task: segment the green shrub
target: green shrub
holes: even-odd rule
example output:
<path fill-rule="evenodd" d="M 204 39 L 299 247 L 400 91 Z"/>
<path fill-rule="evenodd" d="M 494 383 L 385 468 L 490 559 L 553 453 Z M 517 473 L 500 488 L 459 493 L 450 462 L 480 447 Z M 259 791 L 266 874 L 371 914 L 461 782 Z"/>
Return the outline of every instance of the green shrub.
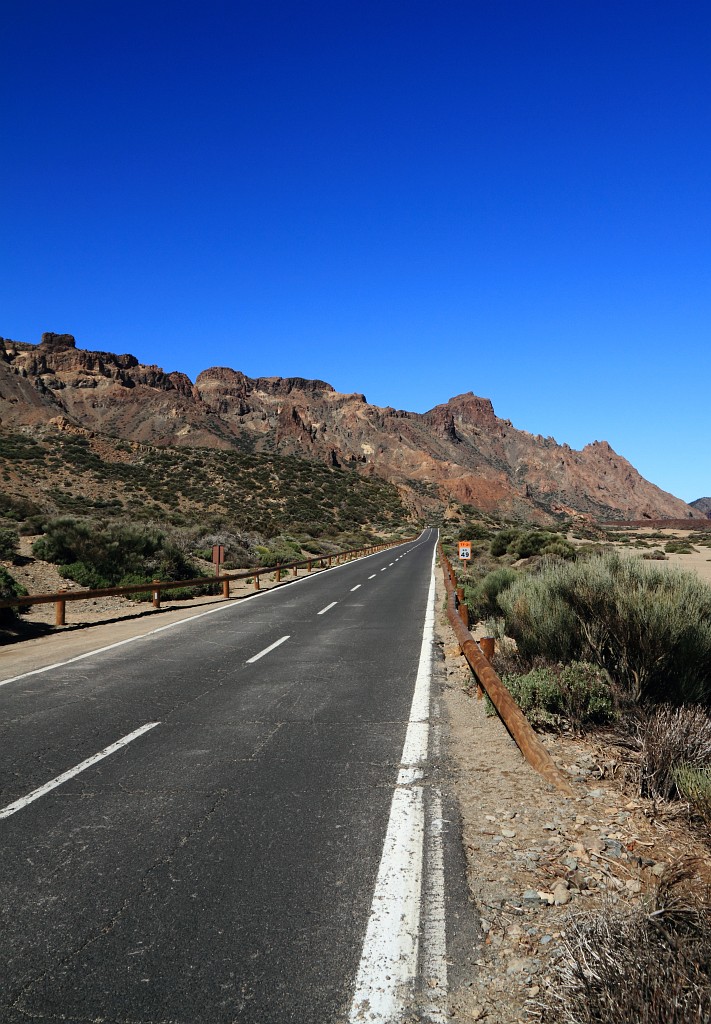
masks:
<path fill-rule="evenodd" d="M 685 554 L 694 553 L 695 549 L 685 540 L 671 539 L 666 542 L 664 549 L 666 553 L 670 553 Z"/>
<path fill-rule="evenodd" d="M 465 585 L 465 597 L 472 619 L 476 621 L 489 617 L 493 617 L 500 614 L 500 610 L 497 600 L 498 594 L 512 583 L 517 577 L 516 571 L 509 568 L 499 568 L 489 573 L 475 585 Z"/>
<path fill-rule="evenodd" d="M 581 660 L 600 665 L 634 701 L 711 704 L 711 588 L 692 573 L 654 566 L 636 558 L 624 558 L 613 552 L 581 561 L 548 563 L 538 574 L 519 574 L 514 582 L 497 596 L 504 614 L 507 633 L 515 639 L 522 657 L 531 664 L 539 656 L 550 662 Z"/>
<path fill-rule="evenodd" d="M 492 540 L 490 546 L 491 554 L 497 557 L 507 554 L 516 560 L 532 557 L 536 555 L 546 554 L 555 555 L 567 559 L 575 559 L 577 550 L 567 540 L 558 533 L 541 530 L 525 530 L 514 528 L 507 528 L 500 531 Z"/>
<path fill-rule="evenodd" d="M 13 560 L 18 551 L 19 537 L 17 529 L 10 527 L 0 527 L 0 560 L 4 560 L 8 561 Z"/>
<path fill-rule="evenodd" d="M 691 808 L 703 821 L 711 831 L 711 765 L 697 767 L 683 763 L 674 768 L 674 781 L 679 795 L 689 803 Z"/>
<path fill-rule="evenodd" d="M 49 522 L 46 534 L 32 545 L 35 556 L 58 564 L 64 576 L 92 589 L 122 585 L 128 577 L 132 583 L 158 579 L 166 581 L 198 577 L 199 572 L 176 546 L 169 542 L 161 531 L 125 524 L 109 523 L 102 528 L 91 522 L 67 517 L 61 517 Z"/>
<path fill-rule="evenodd" d="M 302 560 L 301 546 L 295 540 L 280 536 L 272 539 L 266 547 L 257 547 L 261 566 L 267 567 Z"/>
<path fill-rule="evenodd" d="M 559 728 L 567 723 L 575 732 L 582 732 L 589 725 L 607 723 L 615 717 L 615 708 L 609 676 L 597 666 L 588 663 L 574 662 L 567 665 L 551 665 L 534 669 L 524 675 L 505 675 L 502 681 L 533 726 Z"/>
<path fill-rule="evenodd" d="M 519 539 L 521 535 L 521 531 L 515 528 L 507 528 L 498 532 L 495 537 L 491 540 L 490 547 L 490 551 L 493 556 L 498 557 L 502 556 L 507 553 L 510 544 Z"/>
<path fill-rule="evenodd" d="M 15 579 L 6 569 L 0 566 L 0 601 L 9 600 L 27 594 L 27 590 L 20 584 Z M 7 608 L 0 608 L 0 627 L 5 627 L 13 625 L 17 621 L 17 617 L 21 610 L 20 605 Z"/>

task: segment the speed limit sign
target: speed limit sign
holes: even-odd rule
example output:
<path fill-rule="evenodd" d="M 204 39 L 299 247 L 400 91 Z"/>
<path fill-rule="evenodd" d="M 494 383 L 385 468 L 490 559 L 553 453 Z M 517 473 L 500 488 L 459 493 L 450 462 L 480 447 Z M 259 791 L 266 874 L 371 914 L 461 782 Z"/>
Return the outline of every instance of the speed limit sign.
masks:
<path fill-rule="evenodd" d="M 459 541 L 458 548 L 459 546 L 459 559 L 464 561 L 471 560 L 471 541 Z"/>

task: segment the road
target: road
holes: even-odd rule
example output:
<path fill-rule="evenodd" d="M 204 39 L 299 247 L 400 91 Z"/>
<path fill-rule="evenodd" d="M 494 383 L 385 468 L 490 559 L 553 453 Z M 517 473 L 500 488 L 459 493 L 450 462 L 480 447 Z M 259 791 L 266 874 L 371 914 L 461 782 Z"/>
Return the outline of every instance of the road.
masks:
<path fill-rule="evenodd" d="M 434 531 L 428 530 L 418 540 L 219 609 L 112 649 L 0 684 L 0 833 L 2 837 L 0 929 L 4 962 L 0 987 L 0 1020 L 7 1024 L 36 1020 L 74 1024 L 212 1024 L 402 1020 L 414 1000 L 425 1020 L 443 1021 L 446 983 L 438 796 L 427 785 Z"/>

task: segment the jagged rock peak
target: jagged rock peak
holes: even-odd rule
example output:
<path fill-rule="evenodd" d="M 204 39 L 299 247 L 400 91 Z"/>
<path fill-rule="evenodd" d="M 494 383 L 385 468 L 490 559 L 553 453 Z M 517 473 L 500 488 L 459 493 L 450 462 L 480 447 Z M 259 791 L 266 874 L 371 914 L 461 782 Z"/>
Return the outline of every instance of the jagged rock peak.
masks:
<path fill-rule="evenodd" d="M 76 349 L 76 344 L 75 337 L 70 334 L 59 334 L 51 332 L 44 332 L 41 337 L 40 346 L 47 351 L 57 352 L 72 349 Z"/>
<path fill-rule="evenodd" d="M 452 397 L 447 403 L 436 406 L 425 415 L 425 419 L 429 422 L 438 424 L 445 420 L 448 421 L 453 420 L 464 424 L 485 425 L 493 425 L 496 421 L 493 405 L 489 399 L 476 396 L 472 391 Z"/>

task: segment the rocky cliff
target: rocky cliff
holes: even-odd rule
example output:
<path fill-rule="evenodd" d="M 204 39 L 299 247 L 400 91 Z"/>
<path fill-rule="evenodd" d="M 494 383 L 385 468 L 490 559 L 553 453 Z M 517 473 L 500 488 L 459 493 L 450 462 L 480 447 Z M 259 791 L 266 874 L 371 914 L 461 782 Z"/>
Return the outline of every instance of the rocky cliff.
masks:
<path fill-rule="evenodd" d="M 711 497 L 702 497 L 691 502 L 690 505 L 698 511 L 702 513 L 705 517 L 711 519 Z"/>
<path fill-rule="evenodd" d="M 6 426 L 75 424 L 89 430 L 139 442 L 176 446 L 232 448 L 292 454 L 337 465 L 352 464 L 360 472 L 397 482 L 420 511 L 454 501 L 486 510 L 547 520 L 552 515 L 586 514 L 607 519 L 702 518 L 703 513 L 646 481 L 604 441 L 597 441 L 580 450 L 514 428 L 510 421 L 497 418 L 490 401 L 468 392 L 423 414 L 370 405 L 362 394 L 340 394 L 323 381 L 294 378 L 251 378 L 224 366 L 204 370 L 193 384 L 186 375 L 140 364 L 134 356 L 78 349 L 73 336 L 46 333 L 38 345 L 0 339 L 0 417 Z"/>

